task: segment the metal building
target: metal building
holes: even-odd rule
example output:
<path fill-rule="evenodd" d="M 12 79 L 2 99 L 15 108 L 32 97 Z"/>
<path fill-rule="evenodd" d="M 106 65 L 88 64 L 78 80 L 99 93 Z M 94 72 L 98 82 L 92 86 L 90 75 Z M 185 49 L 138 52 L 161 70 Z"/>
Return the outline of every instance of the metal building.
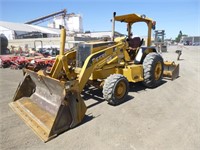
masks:
<path fill-rule="evenodd" d="M 63 16 L 58 16 L 54 17 L 53 22 L 48 23 L 48 27 L 54 28 L 58 28 L 57 29 L 61 27 L 59 26 L 65 26 L 68 31 L 71 32 L 83 32 L 83 29 L 82 18 L 80 14 L 76 14 L 72 13 L 70 14 L 66 14 L 66 15 L 63 19 Z"/>
<path fill-rule="evenodd" d="M 184 36 L 183 38 L 182 36 L 181 43 L 184 43 L 184 45 L 200 45 L 200 36 Z"/>
<path fill-rule="evenodd" d="M 60 30 L 58 29 L 53 29 L 45 27 L 20 23 L 16 23 L 10 22 L 0 21 L 0 34 L 4 34 L 7 38 L 9 40 L 16 39 L 33 38 L 39 38 L 54 37 L 58 37 L 60 34 Z"/>

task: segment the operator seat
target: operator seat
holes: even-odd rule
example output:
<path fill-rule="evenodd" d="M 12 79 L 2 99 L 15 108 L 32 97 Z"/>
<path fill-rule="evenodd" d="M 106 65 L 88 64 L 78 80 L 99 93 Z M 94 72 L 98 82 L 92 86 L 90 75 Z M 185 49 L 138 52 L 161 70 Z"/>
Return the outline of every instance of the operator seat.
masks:
<path fill-rule="evenodd" d="M 135 38 L 130 38 L 128 41 L 130 51 L 131 50 L 136 50 L 138 46 L 139 48 L 141 46 L 141 42 L 140 37 L 133 37 Z"/>
<path fill-rule="evenodd" d="M 140 37 L 133 37 L 135 38 L 130 38 L 127 40 L 129 45 L 128 52 L 131 59 L 134 60 L 135 56 L 136 56 L 136 52 L 137 48 L 141 46 L 143 42 L 143 38 L 141 41 Z"/>

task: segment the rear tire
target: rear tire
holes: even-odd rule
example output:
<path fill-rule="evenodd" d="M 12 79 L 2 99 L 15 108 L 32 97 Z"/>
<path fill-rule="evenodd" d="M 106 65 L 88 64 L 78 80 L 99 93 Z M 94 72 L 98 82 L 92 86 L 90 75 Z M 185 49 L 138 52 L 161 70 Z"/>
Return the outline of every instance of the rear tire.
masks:
<path fill-rule="evenodd" d="M 129 83 L 128 81 L 123 75 L 119 74 L 112 74 L 114 75 L 110 75 L 105 81 L 103 88 L 103 96 L 106 101 L 110 104 L 112 105 L 116 105 L 120 104 L 124 102 L 127 95 L 128 95 L 129 87 Z"/>
<path fill-rule="evenodd" d="M 163 76 L 163 70 L 164 66 L 163 59 L 158 53 L 152 52 L 153 53 L 149 53 L 145 58 L 143 62 L 144 75 L 144 79 L 143 84 L 147 87 L 152 88 L 156 87 L 161 84 L 161 83 Z"/>

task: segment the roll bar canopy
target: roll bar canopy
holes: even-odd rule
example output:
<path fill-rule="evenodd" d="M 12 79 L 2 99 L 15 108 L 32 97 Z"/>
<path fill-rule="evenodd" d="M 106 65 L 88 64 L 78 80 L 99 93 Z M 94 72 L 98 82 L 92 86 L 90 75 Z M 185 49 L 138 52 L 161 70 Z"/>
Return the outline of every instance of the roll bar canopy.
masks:
<path fill-rule="evenodd" d="M 145 22 L 147 24 L 148 30 L 147 46 L 150 46 L 151 44 L 151 30 L 156 28 L 155 27 L 156 22 L 151 19 L 146 17 L 146 15 L 130 14 L 123 15 L 119 16 L 116 16 L 116 11 L 115 13 L 114 11 L 113 16 L 112 23 L 113 21 L 112 28 L 112 40 L 114 41 L 115 24 L 115 21 L 119 21 L 122 22 L 127 23 L 128 35 L 129 39 L 130 37 L 131 31 L 131 27 L 134 23 L 139 22 Z"/>
<path fill-rule="evenodd" d="M 132 14 L 126 14 L 128 15 L 115 16 L 115 21 L 119 21 L 128 23 L 143 22 L 147 22 L 145 23 L 152 22 L 152 19 L 148 18 L 144 15 Z"/>

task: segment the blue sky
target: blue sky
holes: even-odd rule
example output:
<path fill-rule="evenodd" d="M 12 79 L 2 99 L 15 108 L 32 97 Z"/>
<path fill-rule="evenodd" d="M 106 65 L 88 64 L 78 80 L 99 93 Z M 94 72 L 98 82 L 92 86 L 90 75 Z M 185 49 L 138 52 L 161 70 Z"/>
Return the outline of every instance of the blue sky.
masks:
<path fill-rule="evenodd" d="M 65 8 L 67 9 L 68 13 L 72 13 L 72 12 L 81 14 L 83 17 L 83 25 L 84 31 L 110 31 L 112 25 L 110 21 L 113 11 L 117 12 L 117 15 L 129 14 L 131 13 L 144 14 L 148 17 L 156 21 L 156 29 L 160 30 L 163 29 L 166 31 L 166 38 L 175 38 L 178 34 L 180 30 L 185 34 L 193 36 L 200 35 L 200 0 L 135 0 L 0 0 L 0 20 L 3 21 L 18 22 L 22 23 L 51 13 L 59 11 Z M 147 30 L 145 24 L 139 24 L 134 26 L 133 33 L 141 36 L 146 35 Z M 125 23 L 122 27 L 121 25 L 116 29 L 120 32 L 125 33 L 126 29 Z"/>

